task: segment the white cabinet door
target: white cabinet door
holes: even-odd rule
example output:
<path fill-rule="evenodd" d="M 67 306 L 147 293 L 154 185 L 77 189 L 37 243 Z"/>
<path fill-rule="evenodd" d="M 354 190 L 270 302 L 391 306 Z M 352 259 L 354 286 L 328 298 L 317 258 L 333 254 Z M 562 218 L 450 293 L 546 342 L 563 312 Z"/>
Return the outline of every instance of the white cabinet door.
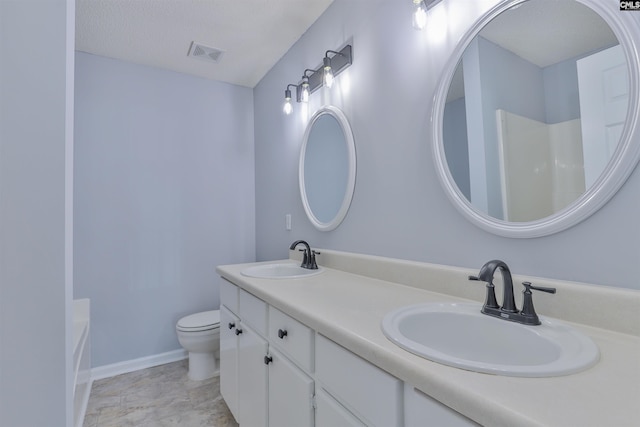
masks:
<path fill-rule="evenodd" d="M 238 387 L 240 399 L 238 403 L 239 411 L 239 424 L 243 427 L 267 427 L 267 366 L 264 361 L 268 348 L 267 342 L 248 326 L 241 321 L 238 338 Z"/>
<path fill-rule="evenodd" d="M 276 350 L 270 346 L 268 387 L 269 395 L 269 427 L 312 427 L 314 415 L 313 404 L 314 383 L 312 379 Z"/>
<path fill-rule="evenodd" d="M 420 427 L 427 426 L 450 427 L 478 427 L 476 423 L 450 408 L 435 400 L 408 384 L 405 384 L 404 394 L 405 418 L 405 427 Z"/>
<path fill-rule="evenodd" d="M 377 427 L 402 426 L 402 381 L 365 360 L 320 334 L 316 335 L 315 350 L 316 381 L 345 407 L 368 425 Z"/>
<path fill-rule="evenodd" d="M 321 388 L 318 387 L 316 394 L 316 412 L 315 427 L 364 427 L 364 424 L 358 420 L 355 416 L 348 411 Z"/>
<path fill-rule="evenodd" d="M 221 306 L 220 311 L 220 392 L 235 419 L 238 420 L 238 340 L 235 329 L 240 327 L 239 319 L 230 311 L 225 306 Z"/>

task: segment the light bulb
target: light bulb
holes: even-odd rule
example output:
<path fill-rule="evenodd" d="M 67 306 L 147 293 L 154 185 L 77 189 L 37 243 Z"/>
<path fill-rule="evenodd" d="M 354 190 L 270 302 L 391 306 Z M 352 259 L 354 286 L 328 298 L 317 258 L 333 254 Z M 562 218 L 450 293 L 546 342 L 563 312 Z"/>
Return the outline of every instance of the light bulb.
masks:
<path fill-rule="evenodd" d="M 330 62 L 330 59 L 326 56 L 323 61 L 324 63 L 324 75 L 323 77 L 325 86 L 329 88 L 331 88 L 333 84 L 334 80 L 334 76 Z"/>
<path fill-rule="evenodd" d="M 294 110 L 293 109 L 291 102 L 291 91 L 287 88 L 285 91 L 285 102 L 283 106 L 283 112 L 287 115 L 292 114 L 290 113 Z"/>
<path fill-rule="evenodd" d="M 308 82 L 303 82 L 302 85 L 301 102 L 308 103 L 309 99 L 309 86 Z"/>
<path fill-rule="evenodd" d="M 334 75 L 331 68 L 327 68 L 329 69 L 325 69 L 324 78 L 324 84 L 329 88 L 331 88 L 333 84 L 334 80 Z"/>
<path fill-rule="evenodd" d="M 293 109 L 290 98 L 286 98 L 285 101 L 283 108 L 283 111 L 286 115 L 290 115 L 292 113 Z"/>
<path fill-rule="evenodd" d="M 426 25 L 427 15 L 424 5 L 422 0 L 413 0 L 414 6 L 415 4 L 415 9 L 413 14 L 412 25 L 416 30 L 420 30 L 424 29 Z"/>
<path fill-rule="evenodd" d="M 284 92 L 284 104 L 282 107 L 282 111 L 288 116 L 293 110 L 293 105 L 291 105 L 291 92 L 288 87 L 293 85 L 289 85 L 285 91 Z"/>

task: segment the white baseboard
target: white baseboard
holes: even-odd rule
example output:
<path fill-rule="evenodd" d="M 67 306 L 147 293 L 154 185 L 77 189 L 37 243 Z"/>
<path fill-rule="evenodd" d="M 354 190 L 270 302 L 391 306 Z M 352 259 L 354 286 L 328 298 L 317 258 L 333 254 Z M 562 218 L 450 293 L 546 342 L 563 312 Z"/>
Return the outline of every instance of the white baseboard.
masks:
<path fill-rule="evenodd" d="M 97 367 L 91 369 L 91 376 L 92 380 L 97 380 L 135 371 L 177 361 L 185 359 L 188 357 L 188 353 L 184 349 L 180 349 L 164 353 L 140 358 Z"/>

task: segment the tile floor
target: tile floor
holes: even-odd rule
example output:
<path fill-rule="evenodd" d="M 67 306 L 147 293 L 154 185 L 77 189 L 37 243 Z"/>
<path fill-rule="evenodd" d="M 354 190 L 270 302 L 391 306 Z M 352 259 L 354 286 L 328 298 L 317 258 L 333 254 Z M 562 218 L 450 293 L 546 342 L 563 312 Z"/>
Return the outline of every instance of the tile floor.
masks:
<path fill-rule="evenodd" d="M 96 381 L 93 383 L 83 427 L 168 427 L 172 426 L 189 427 L 238 427 L 219 392 L 219 376 L 203 381 L 192 381 L 187 378 L 188 361 L 184 360 Z"/>

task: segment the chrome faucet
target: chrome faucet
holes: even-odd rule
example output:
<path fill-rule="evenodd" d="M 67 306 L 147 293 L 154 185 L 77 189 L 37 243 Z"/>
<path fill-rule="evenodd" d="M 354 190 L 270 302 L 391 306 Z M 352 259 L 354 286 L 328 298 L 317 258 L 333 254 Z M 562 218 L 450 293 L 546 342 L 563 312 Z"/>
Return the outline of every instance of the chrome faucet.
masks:
<path fill-rule="evenodd" d="M 290 245 L 290 250 L 294 250 L 297 246 L 301 244 L 305 246 L 306 249 L 300 250 L 304 252 L 303 254 L 303 259 L 301 265 L 302 268 L 311 269 L 318 269 L 316 261 L 315 255 L 321 253 L 311 250 L 310 245 L 306 241 L 302 240 L 297 240 Z"/>
<path fill-rule="evenodd" d="M 539 325 L 541 323 L 534 309 L 531 289 L 551 293 L 555 293 L 557 289 L 532 286 L 530 282 L 522 282 L 525 289 L 523 292 L 523 306 L 522 311 L 518 311 L 514 300 L 512 276 L 507 264 L 499 260 L 493 260 L 484 264 L 477 276 L 469 276 L 469 280 L 482 281 L 487 283 L 487 296 L 481 312 L 485 314 L 507 320 L 530 325 Z M 500 269 L 502 276 L 504 289 L 503 296 L 503 303 L 501 308 L 497 303 L 493 281 L 494 274 L 497 269 Z"/>

